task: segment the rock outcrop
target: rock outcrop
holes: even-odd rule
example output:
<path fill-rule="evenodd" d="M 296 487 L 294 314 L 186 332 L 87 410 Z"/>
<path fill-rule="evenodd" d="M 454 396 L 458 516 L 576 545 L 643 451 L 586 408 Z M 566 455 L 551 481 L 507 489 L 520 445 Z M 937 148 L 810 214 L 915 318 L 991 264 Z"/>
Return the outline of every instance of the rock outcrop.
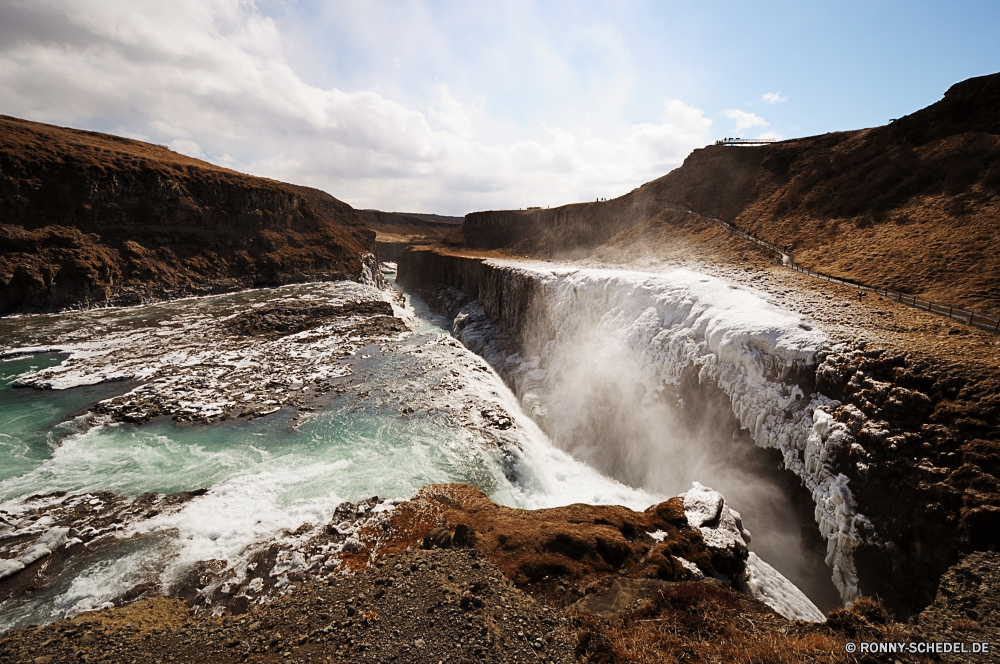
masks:
<path fill-rule="evenodd" d="M 376 250 L 374 234 L 350 206 L 318 190 L 250 176 L 181 155 L 164 147 L 95 132 L 79 131 L 0 116 L 0 313 L 115 304 L 134 304 L 147 300 L 320 279 L 371 279 L 378 273 L 373 256 Z"/>

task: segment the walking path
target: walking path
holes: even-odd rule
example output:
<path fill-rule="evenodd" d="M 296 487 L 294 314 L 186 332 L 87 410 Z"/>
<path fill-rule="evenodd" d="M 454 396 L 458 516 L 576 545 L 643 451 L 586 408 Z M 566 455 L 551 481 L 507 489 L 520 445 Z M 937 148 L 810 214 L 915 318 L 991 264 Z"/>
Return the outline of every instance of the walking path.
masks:
<path fill-rule="evenodd" d="M 793 253 L 736 228 L 735 224 L 690 210 L 686 211 L 725 226 L 732 234 L 750 241 L 772 253 L 779 258 L 781 265 L 804 275 L 857 289 L 861 292 L 870 292 L 925 311 L 944 316 L 981 329 L 1000 333 L 1000 318 L 993 317 L 951 304 L 934 302 L 917 298 L 895 290 L 870 286 L 851 279 L 835 277 L 824 273 L 811 270 L 795 264 Z"/>

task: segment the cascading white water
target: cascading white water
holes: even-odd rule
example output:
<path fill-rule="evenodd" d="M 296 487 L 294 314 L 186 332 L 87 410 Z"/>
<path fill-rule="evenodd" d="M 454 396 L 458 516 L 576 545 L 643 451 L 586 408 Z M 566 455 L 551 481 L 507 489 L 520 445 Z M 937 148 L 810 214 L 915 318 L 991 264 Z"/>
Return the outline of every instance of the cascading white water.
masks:
<path fill-rule="evenodd" d="M 327 524 L 339 504 L 372 496 L 408 496 L 427 483 L 462 482 L 477 485 L 498 503 L 525 508 L 549 507 L 577 502 L 620 504 L 641 510 L 664 497 L 622 485 L 553 447 L 532 421 L 520 413 L 514 397 L 484 362 L 452 339 L 422 307 L 398 312 L 410 320 L 412 331 L 374 343 L 355 337 L 349 340 L 324 327 L 306 344 L 310 330 L 244 346 L 236 358 L 232 338 L 219 334 L 213 322 L 267 302 L 335 301 L 359 296 L 388 297 L 386 293 L 347 282 L 304 285 L 146 306 L 40 316 L 0 325 L 0 343 L 25 345 L 0 361 L 0 576 L 16 572 L 25 549 L 54 525 L 50 517 L 30 518 L 29 511 L 64 500 L 82 501 L 87 511 L 99 514 L 103 507 L 99 492 L 111 492 L 130 504 L 145 492 L 170 493 L 205 488 L 209 491 L 171 509 L 109 526 L 99 542 L 73 552 L 49 586 L 0 603 L 0 632 L 34 623 L 43 623 L 116 602 L 145 583 L 168 595 L 200 561 L 222 561 L 241 579 L 254 552 L 277 541 L 287 543 Z M 253 363 L 256 373 L 294 344 L 298 364 L 278 363 L 281 374 L 310 368 L 309 355 L 322 368 L 333 370 L 347 362 L 357 386 L 302 413 L 278 408 L 266 417 L 186 427 L 164 418 L 141 424 L 114 423 L 86 412 L 94 401 L 144 387 L 128 381 L 74 388 L 108 375 L 153 376 L 153 365 L 167 366 L 166 375 Z M 12 389 L 12 382 L 51 369 L 49 384 L 67 389 Z M 496 430 L 482 413 L 503 412 L 510 422 Z M 26 351 L 56 345 L 64 354 L 32 355 Z M 93 371 L 92 358 L 108 358 L 101 371 Z M 340 361 L 329 350 L 350 354 Z M 173 329 L 170 345 L 160 342 Z M 73 365 L 74 356 L 91 359 Z M 241 398 L 230 388 L 227 398 Z M 271 598 L 254 594 L 254 602 Z"/>
<path fill-rule="evenodd" d="M 832 581 L 844 602 L 858 595 L 853 553 L 867 520 L 858 513 L 846 479 L 825 463 L 833 450 L 848 440 L 846 429 L 829 415 L 839 404 L 818 393 L 806 394 L 796 379 L 814 371 L 827 337 L 801 316 L 775 308 L 748 289 L 688 270 L 661 274 L 529 266 L 522 263 L 488 261 L 480 284 L 479 301 L 466 306 L 455 320 L 455 332 L 469 347 L 481 351 L 511 384 L 525 409 L 552 437 L 556 444 L 624 482 L 659 492 L 679 493 L 697 479 L 721 491 L 766 532 L 758 533 L 771 562 L 802 587 L 822 592 L 807 578 L 817 572 L 798 552 L 800 536 L 796 515 L 785 490 L 759 473 L 759 457 L 725 441 L 739 438 L 737 432 L 719 429 L 735 419 L 758 447 L 779 450 L 783 466 L 794 473 L 812 495 L 820 535 L 826 540 L 826 564 L 833 570 Z M 731 413 L 702 413 L 694 430 L 686 411 L 708 408 L 705 403 L 687 403 L 696 396 L 676 389 L 696 371 L 697 384 L 718 387 L 728 398 Z M 497 336 L 504 333 L 518 337 L 520 354 Z"/>

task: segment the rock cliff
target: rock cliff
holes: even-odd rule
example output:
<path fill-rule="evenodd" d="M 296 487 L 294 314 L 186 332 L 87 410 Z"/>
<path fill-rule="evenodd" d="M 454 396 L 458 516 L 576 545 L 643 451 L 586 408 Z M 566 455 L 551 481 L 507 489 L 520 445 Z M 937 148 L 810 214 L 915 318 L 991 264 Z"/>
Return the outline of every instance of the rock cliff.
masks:
<path fill-rule="evenodd" d="M 107 304 L 130 304 L 148 299 L 215 292 L 314 279 L 359 279 L 374 266 L 364 264 L 366 254 L 375 253 L 375 235 L 351 207 L 321 191 L 242 174 L 173 152 L 164 147 L 95 132 L 79 131 L 0 116 L 0 313 Z"/>
<path fill-rule="evenodd" d="M 683 245 L 684 250 L 709 254 L 735 242 L 721 226 L 710 221 L 721 219 L 793 253 L 797 263 L 814 270 L 994 315 L 1000 311 L 1000 259 L 992 249 L 1000 240 L 1000 121 L 1000 73 L 966 80 L 951 87 L 939 102 L 883 126 L 789 140 L 762 147 L 710 146 L 693 151 L 681 167 L 614 200 L 531 211 L 499 211 L 471 213 L 451 244 L 476 249 L 504 249 L 515 254 L 573 258 L 588 255 L 603 244 L 602 257 L 621 257 Z"/>

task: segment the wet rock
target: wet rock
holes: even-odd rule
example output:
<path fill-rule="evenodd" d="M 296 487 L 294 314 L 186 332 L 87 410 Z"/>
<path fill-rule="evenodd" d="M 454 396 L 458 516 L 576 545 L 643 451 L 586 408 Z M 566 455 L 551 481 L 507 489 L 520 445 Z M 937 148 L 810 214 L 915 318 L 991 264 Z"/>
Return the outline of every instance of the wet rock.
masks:
<path fill-rule="evenodd" d="M 355 351 L 375 340 L 397 337 L 408 328 L 395 316 L 384 292 L 355 284 L 313 284 L 298 291 L 258 292 L 244 296 L 239 306 L 233 301 L 230 310 L 197 309 L 151 334 L 149 329 L 127 325 L 101 337 L 106 351 L 98 356 L 75 352 L 72 341 L 62 347 L 71 355 L 63 364 L 20 377 L 15 386 L 42 389 L 60 389 L 82 384 L 141 378 L 144 382 L 123 394 L 96 403 L 92 410 L 120 421 L 141 423 L 166 415 L 179 422 L 212 423 L 234 418 L 250 419 L 276 413 L 283 408 L 310 409 L 330 391 L 348 385 L 340 380 L 351 374 Z"/>
<path fill-rule="evenodd" d="M 239 314 L 225 323 L 225 328 L 235 335 L 246 336 L 287 335 L 305 331 L 324 324 L 332 319 L 354 316 L 377 316 L 393 318 L 393 310 L 391 304 L 385 301 L 376 300 L 347 303 L 343 305 L 332 305 L 320 302 L 278 301 L 256 309 Z M 404 327 L 393 331 L 406 331 Z"/>
<path fill-rule="evenodd" d="M 229 604 L 229 609 L 232 615 L 236 616 L 245 614 L 249 608 L 250 600 L 246 595 L 240 595 L 233 598 L 233 599 Z"/>
<path fill-rule="evenodd" d="M 747 546 L 750 541 L 750 533 L 744 528 L 739 513 L 731 509 L 721 494 L 694 481 L 693 488 L 683 495 L 685 514 L 691 526 L 699 529 L 705 542 L 711 553 L 712 566 L 731 580 L 735 580 L 742 575 L 749 552 Z"/>

